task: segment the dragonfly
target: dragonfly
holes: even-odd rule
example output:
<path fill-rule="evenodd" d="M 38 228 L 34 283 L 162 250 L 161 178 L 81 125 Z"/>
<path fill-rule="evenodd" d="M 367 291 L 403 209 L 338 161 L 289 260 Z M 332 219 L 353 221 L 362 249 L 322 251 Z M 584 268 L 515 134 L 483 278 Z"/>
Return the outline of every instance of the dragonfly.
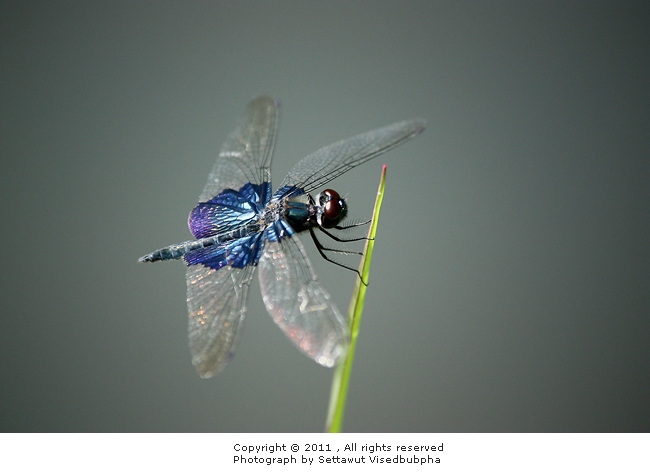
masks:
<path fill-rule="evenodd" d="M 188 223 L 194 239 L 162 248 L 140 258 L 140 263 L 183 259 L 186 265 L 189 345 L 193 364 L 201 378 L 209 378 L 223 370 L 233 358 L 247 311 L 247 295 L 255 270 L 259 269 L 259 283 L 265 307 L 276 324 L 300 350 L 320 365 L 331 368 L 346 354 L 349 338 L 347 323 L 327 292 L 319 282 L 297 234 L 308 231 L 322 256 L 329 260 L 323 251 L 337 251 L 320 244 L 314 231 L 319 230 L 336 239 L 331 229 L 346 229 L 340 224 L 348 212 L 347 201 L 334 190 L 326 189 L 314 197 L 311 193 L 347 171 L 415 137 L 425 129 L 426 121 L 422 119 L 406 120 L 331 144 L 305 157 L 291 169 L 276 191 L 272 193 L 270 168 L 278 127 L 279 103 L 269 96 L 262 96 L 250 102 L 235 128 L 228 136 L 222 147 L 195 208 L 190 212 Z"/>

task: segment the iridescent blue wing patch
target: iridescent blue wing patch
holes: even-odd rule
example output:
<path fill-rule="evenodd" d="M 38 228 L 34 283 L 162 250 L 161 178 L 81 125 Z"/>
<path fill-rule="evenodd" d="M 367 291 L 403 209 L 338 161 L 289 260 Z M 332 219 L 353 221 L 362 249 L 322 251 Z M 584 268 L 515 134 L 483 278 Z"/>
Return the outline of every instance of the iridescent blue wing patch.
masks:
<path fill-rule="evenodd" d="M 247 183 L 238 190 L 227 189 L 206 202 L 201 202 L 191 211 L 188 222 L 190 230 L 196 239 L 212 236 L 216 234 L 220 234 L 237 229 L 253 221 L 269 201 L 270 191 L 270 182 L 262 185 Z"/>

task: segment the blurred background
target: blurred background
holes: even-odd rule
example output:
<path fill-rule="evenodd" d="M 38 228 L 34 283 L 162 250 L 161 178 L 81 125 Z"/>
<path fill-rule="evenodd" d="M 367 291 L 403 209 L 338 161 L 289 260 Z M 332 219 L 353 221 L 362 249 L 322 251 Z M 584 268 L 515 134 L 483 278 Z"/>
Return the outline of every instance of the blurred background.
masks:
<path fill-rule="evenodd" d="M 4 2 L 0 9 L 0 128 L 2 255 L 0 295 L 0 430 L 7 432 L 209 431 L 214 432 L 322 432 L 333 373 L 300 354 L 268 317 L 255 280 L 249 296 L 249 310 L 237 356 L 221 375 L 202 381 L 192 367 L 188 348 L 185 273 L 181 262 L 140 265 L 137 258 L 160 247 L 190 239 L 187 222 L 221 145 L 248 101 L 267 92 L 282 102 L 282 118 L 273 166 L 274 185 L 304 156 L 329 143 L 403 119 L 423 116 L 430 125 L 420 137 L 336 179 L 330 186 L 348 197 L 353 220 L 370 217 L 383 162 L 388 164 L 388 181 L 343 429 L 350 432 L 580 432 L 650 431 L 650 205 L 648 186 L 650 175 L 650 8 L 648 2 L 486 2 L 380 1 L 334 2 L 25 2 Z M 302 238 L 319 278 L 344 312 L 347 308 L 356 275 L 322 260 L 308 236 Z"/>

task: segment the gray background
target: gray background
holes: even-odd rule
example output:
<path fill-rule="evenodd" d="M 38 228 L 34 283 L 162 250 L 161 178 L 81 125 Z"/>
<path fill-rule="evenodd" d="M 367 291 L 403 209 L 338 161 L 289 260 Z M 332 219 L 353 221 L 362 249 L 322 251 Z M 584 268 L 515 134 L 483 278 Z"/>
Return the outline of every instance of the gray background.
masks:
<path fill-rule="evenodd" d="M 230 2 L 190 3 L 6 2 L 0 7 L 1 91 L 0 169 L 2 241 L 0 359 L 0 430 L 10 431 L 322 431 L 332 373 L 301 355 L 267 317 L 256 282 L 251 290 L 248 316 L 238 354 L 224 373 L 202 381 L 192 368 L 187 343 L 184 270 L 182 263 L 137 264 L 138 256 L 190 237 L 186 222 L 221 144 L 248 101 L 264 92 L 282 100 L 282 121 L 273 169 L 276 185 L 298 159 L 331 142 L 402 119 L 424 116 L 430 124 L 421 137 L 339 178 L 330 185 L 348 196 L 353 219 L 370 216 L 382 163 L 388 163 L 388 182 L 344 426 L 346 431 L 650 431 L 649 154 L 650 13 L 647 2 Z M 320 259 L 308 237 L 304 241 L 320 279 L 342 309 L 347 308 L 355 276 Z"/>

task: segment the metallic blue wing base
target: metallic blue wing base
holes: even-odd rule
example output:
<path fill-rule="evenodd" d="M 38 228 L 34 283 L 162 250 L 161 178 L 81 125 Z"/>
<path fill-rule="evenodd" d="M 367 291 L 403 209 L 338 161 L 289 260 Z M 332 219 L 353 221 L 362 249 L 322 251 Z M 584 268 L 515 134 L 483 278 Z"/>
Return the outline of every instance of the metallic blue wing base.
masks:
<path fill-rule="evenodd" d="M 294 236 L 294 231 L 290 225 L 283 218 L 274 222 L 268 227 L 264 231 L 265 237 L 268 241 L 273 242 L 280 242 L 285 236 Z"/>
<path fill-rule="evenodd" d="M 259 185 L 247 183 L 238 190 L 227 189 L 222 192 L 207 202 L 200 203 L 191 211 L 188 222 L 190 230 L 197 240 L 230 231 L 238 228 L 254 219 L 257 214 L 261 212 L 270 199 L 271 189 L 271 183 L 267 182 Z"/>

